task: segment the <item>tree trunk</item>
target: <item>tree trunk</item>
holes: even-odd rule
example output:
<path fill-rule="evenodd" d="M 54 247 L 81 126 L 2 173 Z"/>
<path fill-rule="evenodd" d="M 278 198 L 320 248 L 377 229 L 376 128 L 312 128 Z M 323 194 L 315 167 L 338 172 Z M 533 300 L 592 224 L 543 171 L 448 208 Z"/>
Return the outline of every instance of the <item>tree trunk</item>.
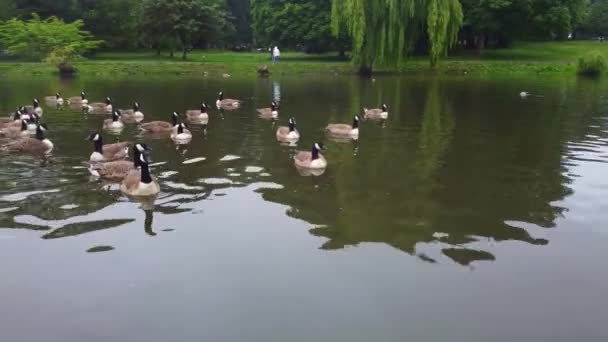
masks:
<path fill-rule="evenodd" d="M 361 77 L 371 77 L 372 75 L 372 70 L 373 72 L 372 66 L 365 63 L 363 63 L 359 66 L 358 73 Z"/>
<path fill-rule="evenodd" d="M 183 47 L 182 50 L 182 59 L 184 62 L 187 58 L 187 54 L 188 50 L 186 47 Z"/>
<path fill-rule="evenodd" d="M 162 45 L 158 44 L 156 53 L 158 57 L 159 56 L 160 58 L 161 52 L 161 46 Z"/>
<path fill-rule="evenodd" d="M 172 59 L 174 56 L 174 48 L 172 45 L 170 48 L 170 55 L 169 55 Z"/>
<path fill-rule="evenodd" d="M 477 45 L 478 49 L 478 53 L 480 56 L 483 52 L 485 48 L 486 42 L 486 37 L 485 33 L 480 33 L 480 34 L 478 37 Z"/>

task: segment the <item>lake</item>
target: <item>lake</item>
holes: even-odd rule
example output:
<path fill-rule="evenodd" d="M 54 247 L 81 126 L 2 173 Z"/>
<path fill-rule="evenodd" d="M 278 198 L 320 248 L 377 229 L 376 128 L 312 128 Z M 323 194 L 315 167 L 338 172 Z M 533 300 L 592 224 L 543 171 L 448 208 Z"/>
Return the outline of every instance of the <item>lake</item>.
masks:
<path fill-rule="evenodd" d="M 95 102 L 111 95 L 116 106 L 127 107 L 137 99 L 147 119 L 169 120 L 171 112 L 198 108 L 202 99 L 213 105 L 218 91 L 244 101 L 241 110 L 222 113 L 212 110 L 207 128 L 193 127 L 194 141 L 178 147 L 169 139 L 147 139 L 131 124 L 118 136 L 103 134 L 105 141 L 144 141 L 152 147 L 153 174 L 159 178 L 161 193 L 154 204 L 132 202 L 113 185 L 93 180 L 84 165 L 93 149 L 85 139 L 91 131 L 100 130 L 104 116 L 46 107 L 44 117 L 56 149 L 47 161 L 16 155 L 1 155 L 0 182 L 0 336 L 2 341 L 419 341 L 608 341 L 608 269 L 603 263 L 608 255 L 608 81 L 544 77 L 477 79 L 460 76 L 378 76 L 374 81 L 345 76 L 278 76 L 268 79 L 176 77 L 58 80 L 28 76 L 0 81 L 0 114 L 60 90 L 65 97 L 78 95 L 83 88 Z M 322 130 L 330 122 L 350 123 L 355 112 L 385 103 L 390 107 L 386 123 L 362 121 L 359 141 L 333 141 Z M 308 150 L 314 142 L 324 142 L 329 166 L 321 176 L 301 176 L 291 158 L 296 149 Z M 278 144 L 274 130 L 293 116 L 302 135 L 297 147 Z M 279 123 L 258 118 L 254 109 L 268 106 L 271 99 L 281 100 Z M 518 94 L 524 90 L 536 95 L 523 99 Z"/>

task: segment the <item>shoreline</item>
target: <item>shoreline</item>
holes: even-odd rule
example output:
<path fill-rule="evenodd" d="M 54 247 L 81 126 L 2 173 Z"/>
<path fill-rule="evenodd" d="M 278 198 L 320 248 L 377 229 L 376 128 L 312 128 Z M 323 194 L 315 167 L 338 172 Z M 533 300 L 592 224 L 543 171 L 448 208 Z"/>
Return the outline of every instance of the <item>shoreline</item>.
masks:
<path fill-rule="evenodd" d="M 121 61 L 105 61 L 88 60 L 78 62 L 74 64 L 77 70 L 75 77 L 82 77 L 93 76 L 97 77 L 138 76 L 193 76 L 197 77 L 230 75 L 232 77 L 259 77 L 257 69 L 260 64 L 245 63 L 241 64 L 188 62 L 140 61 L 127 62 Z M 374 72 L 374 76 L 397 75 L 464 75 L 481 76 L 504 75 L 519 75 L 576 76 L 576 63 L 562 62 L 484 61 L 474 61 L 450 60 L 442 61 L 435 69 L 431 69 L 426 61 L 418 61 L 414 60 L 406 62 L 402 67 L 389 69 L 377 68 Z M 275 66 L 269 64 L 270 76 L 293 75 L 357 75 L 353 66 L 349 62 L 337 63 L 313 63 L 284 61 Z M 59 77 L 57 69 L 54 65 L 31 62 L 0 62 L 0 76 L 7 77 L 23 77 L 32 76 Z"/>

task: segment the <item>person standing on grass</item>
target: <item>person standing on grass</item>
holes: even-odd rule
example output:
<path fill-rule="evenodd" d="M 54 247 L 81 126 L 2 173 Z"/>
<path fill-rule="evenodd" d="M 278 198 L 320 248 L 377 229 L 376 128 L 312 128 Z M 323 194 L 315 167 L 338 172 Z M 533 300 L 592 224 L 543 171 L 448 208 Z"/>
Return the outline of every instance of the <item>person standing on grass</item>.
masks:
<path fill-rule="evenodd" d="M 272 52 L 272 63 L 274 64 L 278 63 L 279 58 L 280 56 L 280 51 L 278 47 L 276 46 L 275 46 Z"/>

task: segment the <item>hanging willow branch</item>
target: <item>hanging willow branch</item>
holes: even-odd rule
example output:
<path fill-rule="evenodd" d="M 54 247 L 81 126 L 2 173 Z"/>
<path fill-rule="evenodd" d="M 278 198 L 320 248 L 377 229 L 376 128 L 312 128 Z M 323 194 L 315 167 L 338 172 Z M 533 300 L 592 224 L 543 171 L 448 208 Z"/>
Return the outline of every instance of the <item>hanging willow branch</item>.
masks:
<path fill-rule="evenodd" d="M 352 39 L 353 62 L 361 67 L 371 68 L 374 63 L 378 63 L 386 65 L 396 65 L 404 59 L 412 49 L 415 43 L 425 32 L 428 38 L 430 62 L 434 67 L 440 58 L 446 55 L 448 50 L 456 41 L 459 30 L 463 22 L 462 8 L 459 0 L 332 0 L 332 30 L 336 35 L 345 30 Z"/>

